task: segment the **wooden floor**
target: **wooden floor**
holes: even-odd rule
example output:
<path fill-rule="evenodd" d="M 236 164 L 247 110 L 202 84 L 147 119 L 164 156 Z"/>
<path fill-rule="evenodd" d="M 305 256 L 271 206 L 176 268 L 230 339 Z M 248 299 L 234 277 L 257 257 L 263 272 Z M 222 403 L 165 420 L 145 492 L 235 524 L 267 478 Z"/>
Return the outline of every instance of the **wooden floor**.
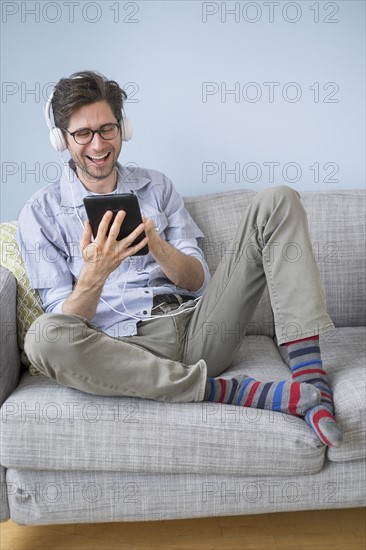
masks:
<path fill-rule="evenodd" d="M 268 514 L 263 515 L 138 523 L 78 524 L 43 526 L 19 526 L 11 521 L 1 524 L 1 532 L 0 546 L 1 550 L 195 550 L 244 550 L 248 549 L 263 550 L 279 549 L 288 550 L 365 550 L 366 546 L 365 518 L 366 510 L 362 508 L 343 510 L 331 510 Z"/>

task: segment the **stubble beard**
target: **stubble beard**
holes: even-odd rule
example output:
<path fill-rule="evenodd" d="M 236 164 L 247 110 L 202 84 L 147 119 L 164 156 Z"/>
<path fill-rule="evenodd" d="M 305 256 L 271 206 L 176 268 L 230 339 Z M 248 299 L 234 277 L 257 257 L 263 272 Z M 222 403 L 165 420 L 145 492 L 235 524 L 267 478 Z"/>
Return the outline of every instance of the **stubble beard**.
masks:
<path fill-rule="evenodd" d="M 91 171 L 86 162 L 83 161 L 82 157 L 74 157 L 74 161 L 77 169 L 78 176 L 80 180 L 89 183 L 99 182 L 106 179 L 111 176 L 112 172 L 117 171 L 117 156 L 115 156 L 112 161 L 110 167 L 106 173 L 101 169 L 102 172 L 98 174 L 98 169 L 96 165 L 93 171 Z"/>

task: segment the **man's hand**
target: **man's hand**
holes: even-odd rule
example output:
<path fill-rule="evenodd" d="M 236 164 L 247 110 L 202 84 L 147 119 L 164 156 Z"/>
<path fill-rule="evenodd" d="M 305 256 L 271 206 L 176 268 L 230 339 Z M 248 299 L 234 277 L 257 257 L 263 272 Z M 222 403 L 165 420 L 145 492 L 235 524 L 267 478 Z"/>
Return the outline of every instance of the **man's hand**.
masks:
<path fill-rule="evenodd" d="M 94 316 L 106 279 L 120 264 L 126 258 L 136 253 L 146 245 L 148 241 L 147 235 L 139 244 L 131 245 L 144 229 L 143 222 L 129 235 L 120 241 L 116 240 L 122 223 L 126 215 L 124 211 L 118 211 L 107 237 L 108 228 L 113 215 L 109 210 L 103 217 L 98 229 L 96 238 L 92 242 L 92 231 L 89 222 L 86 223 L 80 244 L 84 262 L 78 281 L 72 293 L 63 304 L 62 309 L 63 313 L 78 315 L 91 320 Z"/>
<path fill-rule="evenodd" d="M 150 246 L 152 251 L 158 246 L 159 238 L 161 241 L 161 239 L 155 228 L 153 221 L 143 216 L 143 221 L 144 225 L 145 233 L 148 238 L 149 242 L 149 252 L 150 250 Z"/>
<path fill-rule="evenodd" d="M 117 241 L 120 228 L 126 215 L 125 211 L 119 211 L 114 220 L 109 233 L 107 237 L 107 231 L 113 215 L 111 211 L 107 211 L 103 217 L 98 229 L 96 237 L 94 241 L 91 240 L 92 234 L 90 223 L 86 222 L 80 245 L 84 261 L 84 270 L 94 274 L 99 277 L 105 282 L 107 278 L 120 264 L 124 259 L 135 254 L 147 244 L 148 240 L 147 236 L 139 243 L 133 246 L 132 245 L 135 240 L 144 230 L 144 224 L 142 223 L 131 233 L 124 239 Z"/>

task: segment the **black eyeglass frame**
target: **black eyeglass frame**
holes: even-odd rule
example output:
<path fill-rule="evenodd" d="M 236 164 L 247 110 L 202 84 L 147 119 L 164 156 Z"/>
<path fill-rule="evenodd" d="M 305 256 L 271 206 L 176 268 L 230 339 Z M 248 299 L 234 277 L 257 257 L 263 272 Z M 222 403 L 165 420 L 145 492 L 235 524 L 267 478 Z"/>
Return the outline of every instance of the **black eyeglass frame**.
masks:
<path fill-rule="evenodd" d="M 81 128 L 73 132 L 69 132 L 68 130 L 64 128 L 63 130 L 73 137 L 74 141 L 79 145 L 86 145 L 92 142 L 96 133 L 98 133 L 103 140 L 108 140 L 106 141 L 112 140 L 116 138 L 118 134 L 118 130 L 121 131 L 121 124 L 117 123 L 106 123 L 96 130 L 93 130 L 89 128 Z M 89 141 L 83 143 L 79 143 L 75 137 L 75 134 L 82 131 L 86 131 L 87 130 L 91 133 L 91 137 Z M 101 133 L 106 126 L 115 126 L 117 129 L 117 133 L 112 138 L 108 138 L 104 137 Z"/>

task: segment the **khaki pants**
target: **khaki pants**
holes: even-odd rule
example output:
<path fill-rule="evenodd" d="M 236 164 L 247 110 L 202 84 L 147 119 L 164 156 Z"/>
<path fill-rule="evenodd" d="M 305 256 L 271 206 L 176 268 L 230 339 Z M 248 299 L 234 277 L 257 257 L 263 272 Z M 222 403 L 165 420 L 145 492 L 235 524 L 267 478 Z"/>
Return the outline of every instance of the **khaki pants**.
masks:
<path fill-rule="evenodd" d="M 192 302 L 184 303 L 182 314 L 172 317 L 159 318 L 139 323 L 138 335 L 116 339 L 96 330 L 87 320 L 74 315 L 44 314 L 35 321 L 25 339 L 25 350 L 32 363 L 43 373 L 61 384 L 94 394 L 116 396 L 134 396 L 172 402 L 203 401 L 207 376 L 217 376 L 226 370 L 231 363 L 267 284 L 274 316 L 276 336 L 278 344 L 332 330 L 334 326 L 326 311 L 324 290 L 311 248 L 306 216 L 297 192 L 285 186 L 277 186 L 258 193 L 245 212 L 231 246 L 220 263 L 203 297 L 195 309 Z M 225 338 L 220 338 L 217 333 L 224 326 Z"/>

